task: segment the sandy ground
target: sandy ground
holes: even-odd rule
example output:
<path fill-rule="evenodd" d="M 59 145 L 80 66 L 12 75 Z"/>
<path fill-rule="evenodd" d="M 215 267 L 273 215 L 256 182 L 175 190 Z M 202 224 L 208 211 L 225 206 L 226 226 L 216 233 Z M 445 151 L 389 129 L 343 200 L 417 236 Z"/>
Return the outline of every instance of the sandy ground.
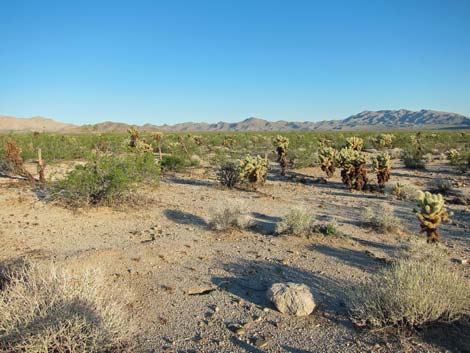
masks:
<path fill-rule="evenodd" d="M 26 256 L 36 261 L 53 262 L 69 268 L 101 268 L 109 279 L 134 292 L 134 300 L 128 309 L 140 328 L 139 347 L 145 352 L 324 352 L 469 351 L 468 335 L 449 342 L 424 336 L 395 340 L 367 334 L 354 328 L 347 316 L 345 290 L 350 284 L 366 278 L 383 265 L 381 258 L 389 256 L 408 236 L 419 233 L 419 225 L 413 213 L 414 202 L 397 200 L 389 195 L 347 191 L 337 176 L 324 184 L 310 184 L 311 177 L 324 176 L 319 168 L 305 168 L 294 173 L 306 176 L 306 184 L 276 177 L 277 170 L 272 170 L 267 184 L 257 192 L 221 189 L 214 180 L 195 173 L 164 176 L 159 189 L 145 191 L 154 200 L 143 208 L 118 210 L 103 207 L 74 211 L 42 202 L 33 191 L 16 179 L 0 178 L 0 262 Z M 319 307 L 312 315 L 302 318 L 290 317 L 276 311 L 264 297 L 269 284 L 286 281 L 306 283 L 312 290 Z M 329 222 L 334 218 L 342 232 L 349 234 L 351 238 L 317 237 L 310 239 L 274 235 L 276 224 L 292 207 L 306 207 L 319 222 Z M 451 204 L 449 208 L 454 212 L 453 223 L 441 226 L 443 241 L 453 259 L 470 259 L 470 210 L 468 206 Z M 227 234 L 211 232 L 206 225 L 213 210 L 232 203 L 242 203 L 256 225 L 249 230 Z M 448 168 L 436 161 L 428 172 L 418 172 L 395 168 L 389 185 L 399 182 L 410 183 L 424 189 L 437 176 L 450 177 L 465 193 L 470 188 L 469 176 L 447 173 Z M 363 220 L 364 207 L 374 208 L 383 203 L 394 204 L 397 216 L 402 220 L 403 230 L 394 234 L 379 234 L 365 226 Z M 231 324 L 247 325 L 245 334 L 237 336 L 231 329 Z M 197 288 L 212 290 L 203 295 L 188 295 Z M 469 274 L 468 266 L 455 264 L 461 267 Z"/>

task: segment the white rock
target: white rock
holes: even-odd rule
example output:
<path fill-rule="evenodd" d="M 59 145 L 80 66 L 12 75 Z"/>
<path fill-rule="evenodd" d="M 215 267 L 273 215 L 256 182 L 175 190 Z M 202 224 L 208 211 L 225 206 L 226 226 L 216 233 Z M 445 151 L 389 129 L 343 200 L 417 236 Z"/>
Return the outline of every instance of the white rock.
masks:
<path fill-rule="evenodd" d="M 310 290 L 306 285 L 297 283 L 288 282 L 286 283 L 275 283 L 267 290 L 267 297 L 281 313 L 298 316 L 305 316 L 311 314 L 316 305 L 312 294 Z"/>

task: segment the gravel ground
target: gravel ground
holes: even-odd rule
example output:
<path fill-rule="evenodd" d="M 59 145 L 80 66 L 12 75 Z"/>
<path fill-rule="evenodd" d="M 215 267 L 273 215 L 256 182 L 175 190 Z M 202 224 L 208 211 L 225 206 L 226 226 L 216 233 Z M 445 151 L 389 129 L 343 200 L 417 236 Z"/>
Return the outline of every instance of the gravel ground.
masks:
<path fill-rule="evenodd" d="M 111 209 L 103 207 L 76 211 L 45 203 L 19 180 L 0 177 L 0 262 L 26 256 L 35 261 L 54 262 L 69 268 L 99 267 L 114 281 L 134 292 L 134 300 L 128 309 L 140 328 L 139 347 L 145 352 L 381 352 L 413 351 L 417 352 L 468 351 L 468 334 L 450 341 L 431 339 L 425 335 L 413 336 L 399 340 L 357 330 L 348 319 L 346 290 L 350 285 L 368 277 L 384 264 L 382 260 L 399 247 L 403 240 L 419 232 L 419 225 L 413 213 L 414 202 L 396 200 L 390 195 L 347 191 L 336 176 L 324 184 L 313 182 L 323 174 L 317 167 L 293 171 L 284 179 L 279 179 L 273 169 L 266 185 L 257 192 L 220 189 L 214 180 L 195 173 L 166 176 L 158 189 L 145 191 L 151 198 L 147 205 L 136 208 Z M 264 296 L 271 283 L 287 281 L 305 283 L 310 287 L 318 306 L 312 315 L 300 318 L 287 316 L 276 311 Z M 300 206 L 304 207 L 321 223 L 336 221 L 340 230 L 349 237 L 320 236 L 311 239 L 275 235 L 276 225 L 289 210 Z M 469 237 L 470 213 L 468 206 L 451 204 L 449 208 L 454 212 L 453 223 L 442 226 L 443 241 L 453 259 L 470 259 Z M 207 226 L 211 213 L 227 204 L 241 204 L 251 217 L 253 225 L 249 230 L 219 233 L 209 230 Z M 443 166 L 435 163 L 429 172 L 417 172 L 395 168 L 390 183 L 409 183 L 423 189 L 438 175 L 449 177 L 458 185 L 461 192 L 468 192 L 470 182 L 467 176 L 443 174 Z M 402 230 L 388 234 L 378 234 L 364 224 L 364 207 L 376 208 L 382 204 L 392 204 L 402 224 Z M 234 334 L 233 325 L 245 326 L 242 334 Z M 206 291 L 202 294 L 189 295 L 198 289 Z"/>

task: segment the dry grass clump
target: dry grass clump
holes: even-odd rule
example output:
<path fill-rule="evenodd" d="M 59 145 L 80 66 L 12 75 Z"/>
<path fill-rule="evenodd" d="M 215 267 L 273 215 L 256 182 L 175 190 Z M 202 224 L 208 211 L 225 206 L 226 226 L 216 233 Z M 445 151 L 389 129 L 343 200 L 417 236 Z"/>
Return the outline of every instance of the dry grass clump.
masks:
<path fill-rule="evenodd" d="M 414 201 L 417 199 L 419 190 L 418 188 L 414 186 L 409 184 L 405 184 L 397 183 L 392 190 L 391 193 L 393 195 L 398 199 L 401 200 L 410 201 Z"/>
<path fill-rule="evenodd" d="M 445 178 L 437 177 L 433 181 L 432 180 L 431 187 L 434 192 L 446 195 L 450 194 L 453 188 L 453 186 L 451 180 Z"/>
<path fill-rule="evenodd" d="M 238 204 L 234 204 L 226 207 L 223 207 L 217 210 L 213 211 L 208 224 L 210 229 L 216 231 L 220 232 L 232 230 L 237 229 L 239 230 L 248 228 L 251 223 L 249 218 L 244 211 L 242 206 Z"/>
<path fill-rule="evenodd" d="M 359 325 L 371 328 L 379 328 L 394 327 L 400 329 L 414 329 L 437 323 L 451 323 L 470 313 L 470 281 L 461 273 L 451 267 L 449 260 L 442 248 L 428 245 L 422 242 L 415 242 L 403 253 L 395 257 L 391 266 L 381 270 L 369 280 L 354 287 L 350 294 L 349 308 L 354 322 Z"/>
<path fill-rule="evenodd" d="M 377 208 L 366 208 L 364 215 L 364 219 L 365 223 L 380 233 L 388 233 L 396 231 L 400 228 L 400 220 L 394 216 L 394 210 L 393 206 L 384 204 Z"/>
<path fill-rule="evenodd" d="M 294 208 L 287 213 L 284 217 L 282 221 L 277 227 L 277 233 L 281 234 L 299 236 L 309 236 L 312 232 L 313 223 L 313 219 L 311 215 L 303 208 Z"/>
<path fill-rule="evenodd" d="M 102 275 L 96 271 L 85 272 L 79 276 L 52 266 L 45 268 L 34 265 L 24 266 L 10 274 L 4 289 L 0 293 L 0 352 L 14 352 L 42 353 L 46 352 L 65 353 L 122 352 L 129 348 L 129 344 L 132 333 L 132 325 L 125 314 L 126 296 L 121 289 L 117 290 L 106 286 Z"/>

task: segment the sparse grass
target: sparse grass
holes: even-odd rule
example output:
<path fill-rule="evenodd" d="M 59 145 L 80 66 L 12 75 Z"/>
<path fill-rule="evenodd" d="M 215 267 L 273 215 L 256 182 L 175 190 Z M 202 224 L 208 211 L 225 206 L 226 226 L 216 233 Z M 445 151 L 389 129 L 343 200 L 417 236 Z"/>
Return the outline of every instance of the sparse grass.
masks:
<path fill-rule="evenodd" d="M 221 232 L 228 231 L 236 229 L 241 230 L 250 227 L 250 220 L 243 210 L 243 206 L 236 204 L 227 207 L 223 207 L 218 210 L 213 211 L 213 212 L 208 223 L 210 229 L 216 231 Z"/>
<path fill-rule="evenodd" d="M 413 329 L 436 323 L 447 323 L 455 321 L 470 313 L 470 282 L 464 275 L 451 267 L 449 260 L 442 249 L 434 245 L 429 245 L 422 242 L 414 242 L 406 252 L 395 257 L 391 266 L 381 270 L 369 280 L 353 287 L 349 300 L 349 306 L 353 320 L 357 325 L 373 328 L 384 328 L 389 327 Z"/>
<path fill-rule="evenodd" d="M 403 184 L 397 183 L 391 192 L 391 194 L 395 196 L 397 199 L 407 201 L 415 201 L 417 198 L 419 189 L 416 187 L 410 184 Z"/>
<path fill-rule="evenodd" d="M 452 182 L 448 179 L 438 177 L 433 180 L 431 187 L 435 193 L 439 193 L 444 195 L 448 195 L 452 190 L 453 189 Z"/>
<path fill-rule="evenodd" d="M 289 211 L 278 226 L 277 229 L 277 233 L 281 234 L 299 236 L 308 236 L 312 233 L 313 219 L 311 215 L 303 208 L 294 208 Z"/>
<path fill-rule="evenodd" d="M 0 292 L 0 351 L 11 353 L 42 353 L 46 352 L 63 353 L 103 353 L 128 351 L 133 331 L 133 326 L 126 314 L 125 307 L 129 298 L 122 288 L 110 288 L 105 285 L 104 278 L 97 270 L 82 273 L 78 276 L 53 266 L 45 268 L 34 265 L 23 267 L 9 277 L 8 285 Z"/>
<path fill-rule="evenodd" d="M 144 182 L 153 185 L 158 184 L 160 173 L 160 168 L 155 162 L 153 155 L 149 153 L 142 154 L 132 154 L 118 157 L 112 156 L 95 156 L 89 162 L 84 165 L 77 165 L 73 170 L 68 173 L 64 179 L 52 183 L 51 190 L 50 199 L 64 204 L 71 207 L 80 207 L 90 205 L 112 205 L 120 202 L 126 199 L 138 183 Z"/>
<path fill-rule="evenodd" d="M 325 236 L 331 236 L 341 238 L 351 238 L 351 236 L 350 235 L 343 232 L 339 229 L 336 219 L 333 219 L 333 220 L 327 223 L 321 224 L 315 224 L 312 229 L 312 232 L 315 233 L 321 234 Z"/>
<path fill-rule="evenodd" d="M 364 222 L 375 230 L 380 233 L 388 233 L 397 231 L 400 227 L 400 221 L 394 214 L 394 208 L 390 205 L 381 205 L 380 207 L 372 209 L 373 208 L 366 208 L 364 215 Z"/>

